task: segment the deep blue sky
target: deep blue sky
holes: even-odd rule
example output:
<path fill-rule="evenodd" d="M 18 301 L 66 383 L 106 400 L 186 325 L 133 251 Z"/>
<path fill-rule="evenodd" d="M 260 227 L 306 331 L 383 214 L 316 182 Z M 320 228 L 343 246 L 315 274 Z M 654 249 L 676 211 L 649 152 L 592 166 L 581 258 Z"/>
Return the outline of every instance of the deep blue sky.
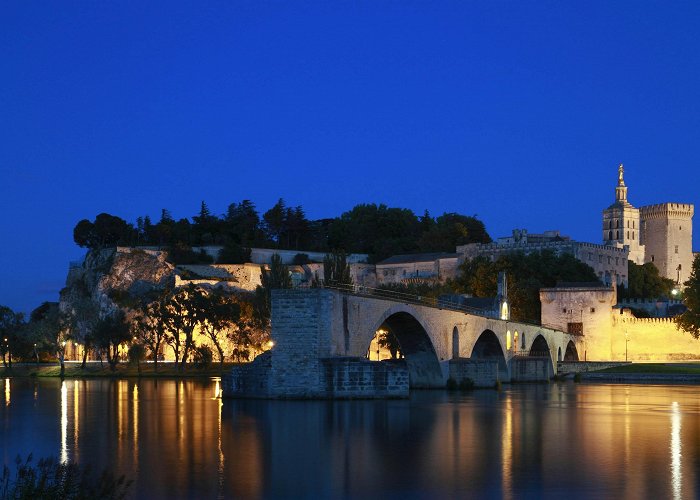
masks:
<path fill-rule="evenodd" d="M 147 213 L 157 220 L 164 206 L 177 218 L 196 214 L 203 198 L 214 212 L 222 213 L 230 202 L 251 198 L 263 213 L 281 196 L 291 205 L 302 205 L 310 218 L 333 217 L 361 202 L 377 202 L 439 214 L 452 211 L 480 216 L 492 237 L 509 234 L 512 228 L 557 229 L 579 240 L 600 242 L 601 210 L 613 202 L 618 162 L 625 162 L 630 201 L 637 206 L 669 200 L 699 204 L 700 114 L 700 3 L 574 2 L 441 2 L 396 1 L 336 2 L 165 2 L 36 2 L 17 0 L 0 5 L 0 303 L 26 312 L 44 300 L 56 300 L 70 261 L 84 253 L 71 241 L 74 223 L 104 211 L 132 220 Z"/>

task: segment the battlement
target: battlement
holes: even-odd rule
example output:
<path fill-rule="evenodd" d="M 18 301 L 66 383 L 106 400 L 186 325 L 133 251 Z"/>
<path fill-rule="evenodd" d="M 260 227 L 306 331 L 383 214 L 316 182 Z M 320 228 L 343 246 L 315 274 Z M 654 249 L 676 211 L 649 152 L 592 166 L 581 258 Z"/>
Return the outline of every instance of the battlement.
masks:
<path fill-rule="evenodd" d="M 640 213 L 641 219 L 651 219 L 674 218 L 692 218 L 694 214 L 694 204 L 676 203 L 662 203 L 640 207 Z"/>

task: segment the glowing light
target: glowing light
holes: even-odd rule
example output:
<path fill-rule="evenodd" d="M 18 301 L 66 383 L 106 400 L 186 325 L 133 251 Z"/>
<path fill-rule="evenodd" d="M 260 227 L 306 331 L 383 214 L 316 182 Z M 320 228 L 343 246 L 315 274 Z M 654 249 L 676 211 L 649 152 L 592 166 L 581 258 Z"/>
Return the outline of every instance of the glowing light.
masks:
<path fill-rule="evenodd" d="M 273 346 L 274 348 L 275 342 L 271 340 L 267 343 L 268 348 L 270 348 L 270 350 Z"/>
<path fill-rule="evenodd" d="M 508 320 L 509 318 L 509 308 L 508 304 L 505 300 L 501 306 L 501 320 Z"/>
<path fill-rule="evenodd" d="M 213 398 L 211 399 L 219 399 L 222 394 L 221 387 L 220 383 L 221 379 L 220 377 L 216 377 L 214 378 L 215 384 L 215 393 Z"/>
<path fill-rule="evenodd" d="M 11 396 L 10 381 L 9 379 L 5 379 L 5 402 L 6 406 L 10 406 Z"/>
<path fill-rule="evenodd" d="M 506 343 L 506 350 L 510 350 L 512 346 L 511 337 L 511 331 L 509 330 L 507 330 Z"/>
<path fill-rule="evenodd" d="M 671 460 L 671 467 L 673 494 L 673 499 L 681 499 L 682 474 L 681 463 L 682 456 L 681 441 L 681 414 L 678 402 L 673 402 L 671 406 L 671 440 L 670 444 Z"/>
<path fill-rule="evenodd" d="M 60 463 L 65 464 L 68 460 L 67 437 L 68 416 L 67 399 L 67 385 L 65 381 L 63 381 L 61 387 L 61 447 L 59 457 Z"/>

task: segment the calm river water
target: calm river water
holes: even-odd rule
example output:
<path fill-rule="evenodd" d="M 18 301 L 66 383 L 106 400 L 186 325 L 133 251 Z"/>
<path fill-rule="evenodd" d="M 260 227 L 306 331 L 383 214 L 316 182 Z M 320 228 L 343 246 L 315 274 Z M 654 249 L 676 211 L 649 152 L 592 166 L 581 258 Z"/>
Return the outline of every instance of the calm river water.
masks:
<path fill-rule="evenodd" d="M 700 387 L 689 386 L 553 384 L 513 386 L 499 393 L 489 390 L 458 394 L 435 391 L 414 393 L 410 400 L 321 402 L 218 400 L 218 381 L 54 380 L 0 379 L 0 459 L 10 465 L 17 454 L 54 457 L 110 468 L 135 480 L 130 492 L 134 498 L 314 498 L 323 497 L 388 498 L 526 498 L 696 498 L 700 496 Z"/>

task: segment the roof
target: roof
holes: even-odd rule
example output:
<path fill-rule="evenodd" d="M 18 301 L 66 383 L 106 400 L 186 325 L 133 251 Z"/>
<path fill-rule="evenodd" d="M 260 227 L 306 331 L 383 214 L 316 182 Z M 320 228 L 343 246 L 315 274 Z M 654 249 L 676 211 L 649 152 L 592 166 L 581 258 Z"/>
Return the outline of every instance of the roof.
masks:
<path fill-rule="evenodd" d="M 459 254 L 455 253 L 437 252 L 439 253 L 404 254 L 392 256 L 382 261 L 377 263 L 377 265 L 396 264 L 419 262 L 428 262 L 446 258 L 457 258 Z"/>

